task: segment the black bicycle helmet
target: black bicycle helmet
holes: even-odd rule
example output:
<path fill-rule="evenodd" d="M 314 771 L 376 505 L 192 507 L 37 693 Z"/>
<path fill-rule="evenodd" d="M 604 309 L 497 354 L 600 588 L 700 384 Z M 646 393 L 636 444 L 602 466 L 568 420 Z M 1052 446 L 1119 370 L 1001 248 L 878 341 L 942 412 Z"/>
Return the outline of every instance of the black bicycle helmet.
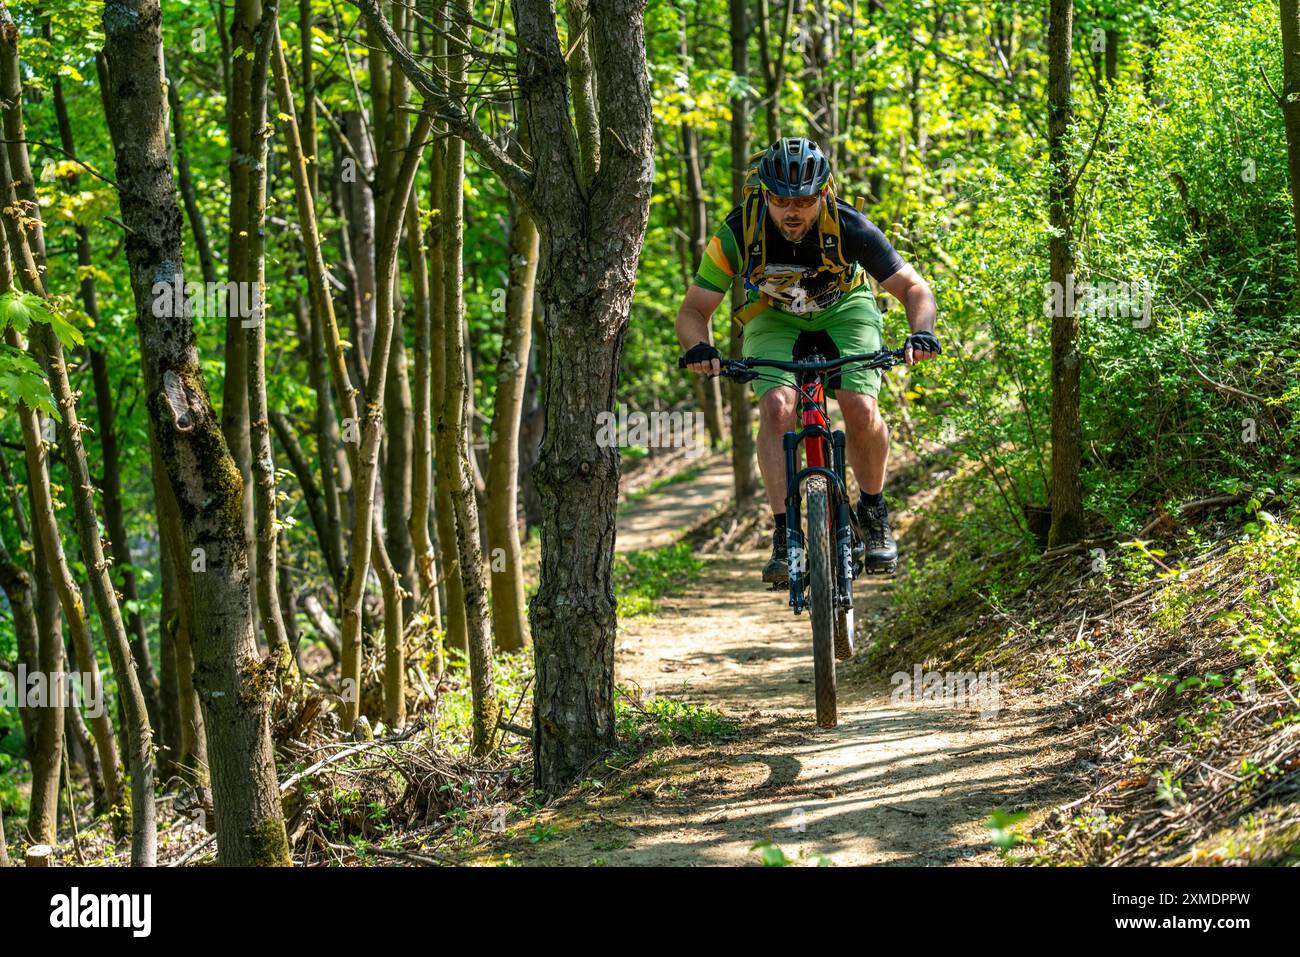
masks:
<path fill-rule="evenodd" d="M 825 186 L 831 175 L 829 159 L 815 142 L 803 137 L 785 137 L 770 146 L 760 160 L 758 170 L 759 180 L 766 189 L 778 196 L 808 196 L 816 194 Z"/>

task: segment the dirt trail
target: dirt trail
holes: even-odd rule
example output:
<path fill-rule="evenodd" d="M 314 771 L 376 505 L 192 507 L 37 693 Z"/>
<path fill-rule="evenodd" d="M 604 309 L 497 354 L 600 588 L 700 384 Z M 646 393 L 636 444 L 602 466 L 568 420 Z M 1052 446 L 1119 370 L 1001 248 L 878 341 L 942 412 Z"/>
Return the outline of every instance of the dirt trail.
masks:
<path fill-rule="evenodd" d="M 621 622 L 615 664 L 617 682 L 710 705 L 739 721 L 738 739 L 669 750 L 652 788 L 625 789 L 617 801 L 576 800 L 553 817 L 562 837 L 512 855 L 521 863 L 606 863 L 610 865 L 754 863 L 753 843 L 769 839 L 789 857 L 808 863 L 825 854 L 836 864 L 996 863 L 986 823 L 993 810 L 1041 806 L 1052 758 L 1038 734 L 1049 719 L 1035 702 L 1002 694 L 998 716 L 982 718 L 977 710 L 892 704 L 887 676 L 865 675 L 860 661 L 840 665 L 840 724 L 833 730 L 818 729 L 814 721 L 810 622 L 789 612 L 787 594 L 768 591 L 758 578 L 764 551 L 702 557 L 707 568 L 687 590 L 661 601 L 655 617 Z M 618 550 L 661 546 L 724 503 L 731 487 L 728 462 L 714 457 L 691 483 L 668 486 L 639 502 L 619 523 Z M 858 580 L 854 594 L 859 616 L 886 603 L 889 585 L 877 579 Z"/>

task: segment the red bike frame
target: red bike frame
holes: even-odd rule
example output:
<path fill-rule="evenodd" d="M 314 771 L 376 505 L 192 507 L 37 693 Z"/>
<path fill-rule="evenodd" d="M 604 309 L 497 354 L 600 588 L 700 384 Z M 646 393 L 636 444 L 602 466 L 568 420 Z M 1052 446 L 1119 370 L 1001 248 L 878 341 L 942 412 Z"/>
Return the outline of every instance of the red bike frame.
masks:
<path fill-rule="evenodd" d="M 808 386 L 800 386 L 802 410 L 802 426 L 817 426 L 828 429 L 829 425 L 823 410 L 825 406 L 824 389 L 820 381 Z M 825 439 L 817 436 L 810 436 L 804 443 L 807 447 L 807 467 L 829 467 Z"/>

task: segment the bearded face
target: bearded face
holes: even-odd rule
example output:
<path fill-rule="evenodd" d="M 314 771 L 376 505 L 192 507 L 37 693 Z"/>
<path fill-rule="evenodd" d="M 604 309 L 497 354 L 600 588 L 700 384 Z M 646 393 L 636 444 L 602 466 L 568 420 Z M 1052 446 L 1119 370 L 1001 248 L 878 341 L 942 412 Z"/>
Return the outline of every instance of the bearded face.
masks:
<path fill-rule="evenodd" d="M 816 223 L 820 214 L 822 198 L 820 194 L 810 197 L 781 197 L 768 194 L 767 201 L 770 214 L 775 222 L 780 233 L 789 242 L 799 242 L 808 235 Z"/>

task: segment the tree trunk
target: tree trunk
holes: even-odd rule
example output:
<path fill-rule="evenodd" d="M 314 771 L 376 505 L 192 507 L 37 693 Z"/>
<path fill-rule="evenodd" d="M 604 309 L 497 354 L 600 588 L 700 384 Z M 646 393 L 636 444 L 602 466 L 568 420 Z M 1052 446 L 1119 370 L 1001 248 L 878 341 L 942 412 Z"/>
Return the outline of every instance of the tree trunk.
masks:
<path fill-rule="evenodd" d="M 359 161 L 347 158 L 342 178 L 349 242 L 356 274 L 356 309 L 351 316 L 353 324 L 350 338 L 354 347 L 347 353 L 354 366 L 352 380 L 360 389 L 365 389 L 369 374 L 368 358 L 373 350 L 376 321 L 376 273 L 375 269 L 376 223 L 375 199 L 370 184 L 374 169 L 374 158 L 362 113 L 355 110 L 343 114 L 344 131 Z"/>
<path fill-rule="evenodd" d="M 268 0 L 263 5 L 256 32 L 252 90 L 253 163 L 247 219 L 249 230 L 245 275 L 253 290 L 254 313 L 240 322 L 245 339 L 246 377 L 254 509 L 254 541 L 250 552 L 256 558 L 255 591 L 260 626 L 279 671 L 278 679 L 282 681 L 293 666 L 278 592 L 276 479 L 266 394 L 266 354 L 265 230 L 269 128 L 267 102 L 270 47 L 277 37 L 278 0 Z"/>
<path fill-rule="evenodd" d="M 698 134 L 690 124 L 683 124 L 681 130 L 682 147 L 685 161 L 688 208 L 690 264 L 692 277 L 698 268 L 708 242 L 708 205 L 703 186 Z M 723 429 L 722 414 L 721 377 L 707 377 L 691 376 L 701 385 L 704 395 L 703 412 L 711 446 L 716 449 L 721 443 Z M 708 342 L 713 343 L 712 323 L 708 327 Z"/>
<path fill-rule="evenodd" d="M 205 284 L 214 284 L 219 281 L 205 219 L 198 204 L 197 192 L 193 182 L 186 146 L 183 105 L 176 83 L 169 80 L 168 87 L 169 104 L 171 109 L 178 181 L 199 259 L 201 274 Z M 102 56 L 97 60 L 102 64 Z"/>
<path fill-rule="evenodd" d="M 538 233 L 528 212 L 517 208 L 510 234 L 509 255 L 510 274 L 501 351 L 496 374 L 496 390 L 491 427 L 487 481 L 487 530 L 491 579 L 493 632 L 496 646 L 506 651 L 517 651 L 530 644 L 518 517 L 518 449 L 524 385 L 531 340 L 533 303 L 538 251 Z"/>
<path fill-rule="evenodd" d="M 430 530 L 430 507 L 433 485 L 433 452 L 431 406 L 431 309 L 428 255 L 423 231 L 420 227 L 417 204 L 413 198 L 407 209 L 406 227 L 408 259 L 412 279 L 415 332 L 414 343 L 414 375 L 412 437 L 412 502 L 408 526 L 416 568 L 415 591 L 419 614 L 428 615 L 435 629 L 440 625 L 435 559 Z M 434 178 L 440 182 L 442 144 L 436 140 L 430 144 L 430 162 Z M 435 637 L 431 652 L 435 676 L 443 671 L 442 642 Z"/>
<path fill-rule="evenodd" d="M 239 306 L 244 297 L 241 293 L 252 281 L 249 253 L 253 225 L 249 220 L 255 186 L 253 168 L 258 162 L 255 117 L 264 116 L 264 90 L 259 92 L 254 83 L 258 50 L 256 32 L 262 16 L 262 0 L 236 0 L 231 33 L 234 55 L 230 101 L 229 224 L 227 255 L 227 274 L 236 302 L 227 295 L 224 355 L 225 363 L 221 412 L 222 431 L 242 477 L 241 508 L 250 561 L 250 609 L 254 614 L 255 629 L 258 625 L 256 610 L 257 578 L 248 379 L 247 341 Z"/>
<path fill-rule="evenodd" d="M 391 278 L 395 267 L 403 213 L 418 166 L 420 147 L 412 146 L 404 155 L 390 203 L 393 215 L 386 218 L 377 262 L 378 294 L 374 343 L 365 395 L 365 418 L 354 476 L 352 536 L 342 604 L 342 662 L 340 677 L 346 692 L 340 714 L 343 730 L 350 730 L 359 713 L 362 636 L 362 601 L 373 549 L 376 545 L 373 511 L 380 442 L 384 424 L 384 397 L 394 322 Z M 401 634 L 391 617 L 390 591 L 397 583 L 383 581 L 388 570 L 378 567 L 385 589 L 386 675 L 401 677 L 392 656 L 401 649 Z M 430 126 L 429 114 L 422 114 L 412 138 L 413 144 L 423 144 Z"/>
<path fill-rule="evenodd" d="M 341 588 L 344 574 L 341 486 L 342 468 L 335 482 L 336 450 L 339 445 L 337 419 L 331 405 L 331 391 L 337 394 L 341 417 L 356 419 L 355 393 L 346 370 L 332 296 L 328 284 L 309 173 L 311 165 L 304 151 L 277 28 L 271 53 L 279 117 L 284 128 L 296 206 L 303 244 L 311 317 L 309 370 L 316 397 L 315 426 L 322 481 L 325 518 L 318 530 L 327 567 L 336 588 Z M 287 441 L 288 433 L 280 439 L 291 459 L 294 454 Z"/>
<path fill-rule="evenodd" d="M 731 449 L 734 493 L 737 504 L 747 501 L 754 493 L 756 486 L 754 437 L 750 390 L 747 385 L 728 380 L 727 388 L 732 444 Z M 750 150 L 750 102 L 744 95 L 731 98 L 732 203 L 737 205 L 741 203 Z M 745 0 L 730 0 L 731 67 L 737 75 L 745 75 L 749 69 L 748 54 L 748 28 Z M 739 358 L 743 355 L 742 328 L 736 321 L 729 322 L 729 356 Z M 735 309 L 745 301 L 744 289 L 735 283 L 732 305 Z M 779 103 L 769 102 L 769 127 L 778 122 Z"/>
<path fill-rule="evenodd" d="M 107 0 L 103 18 L 109 81 L 107 96 L 120 204 L 129 239 L 126 248 L 134 299 L 148 407 L 166 474 L 176 498 L 190 560 L 196 646 L 195 682 L 204 711 L 220 864 L 231 866 L 290 864 L 268 721 L 273 664 L 260 661 L 257 655 L 250 598 L 248 541 L 243 512 L 243 480 L 226 444 L 202 378 L 192 321 L 187 315 L 155 315 L 156 283 L 164 290 L 183 289 L 181 218 L 168 161 L 159 0 Z"/>
<path fill-rule="evenodd" d="M 1049 35 L 1049 153 L 1052 170 L 1049 191 L 1049 220 L 1054 232 L 1050 240 L 1050 280 L 1061 293 L 1061 306 L 1052 317 L 1051 332 L 1052 422 L 1051 497 L 1052 520 L 1048 545 L 1049 549 L 1076 542 L 1082 535 L 1082 495 L 1080 473 L 1081 457 L 1079 328 L 1070 294 L 1074 264 L 1072 244 L 1074 213 L 1073 172 L 1068 153 L 1066 138 L 1073 122 L 1070 67 L 1072 39 L 1073 0 L 1051 0 Z"/>
<path fill-rule="evenodd" d="M 467 141 L 533 214 L 540 233 L 539 279 L 547 332 L 546 428 L 535 476 L 543 504 L 541 577 L 530 608 L 536 667 L 534 714 L 535 784 L 547 793 L 559 793 L 614 744 L 613 656 L 616 627 L 612 567 L 619 470 L 617 449 L 598 445 L 592 433 L 599 414 L 614 411 L 619 363 L 654 182 L 652 119 L 644 33 L 644 0 L 602 0 L 589 8 L 596 91 L 610 91 L 597 99 L 600 166 L 588 184 L 583 181 L 581 156 L 593 154 L 591 144 L 580 145 L 570 117 L 569 76 L 551 4 L 545 0 L 515 0 L 514 10 L 519 46 L 518 81 L 529 142 L 536 144 L 531 171 L 521 168 L 492 141 L 462 105 L 417 64 L 390 29 L 379 29 L 381 40 L 459 138 L 451 147 Z M 372 22 L 386 28 L 376 0 L 358 0 Z M 448 331 L 459 337 L 459 317 L 448 316 Z M 460 192 L 447 189 L 448 197 L 459 202 Z M 450 361 L 448 378 L 461 373 Z M 449 241 L 460 230 L 448 228 Z"/>
<path fill-rule="evenodd" d="M 492 667 L 492 640 L 476 497 L 472 481 L 464 398 L 472 383 L 466 376 L 463 257 L 464 141 L 454 137 L 447 142 L 443 204 L 444 314 L 445 402 L 436 429 L 439 471 L 445 471 L 454 510 L 455 551 L 463 592 L 473 711 L 473 747 L 476 754 L 492 750 L 499 710 Z M 467 89 L 467 57 L 459 51 L 447 58 L 451 97 L 464 97 Z M 451 27 L 461 44 L 469 42 L 468 28 L 455 22 Z"/>
<path fill-rule="evenodd" d="M 39 843 L 54 843 L 57 839 L 56 827 L 59 774 L 63 743 L 63 708 L 61 699 L 53 699 L 43 707 L 22 709 L 34 713 L 29 721 L 24 721 L 28 753 L 32 769 L 32 780 L 29 804 L 28 828 L 32 840 Z M 30 669 L 48 675 L 57 674 L 63 670 L 62 638 L 60 633 L 41 634 L 37 619 L 36 592 L 32 576 L 14 561 L 4 544 L 0 541 L 0 584 L 9 603 L 19 647 L 36 647 L 36 655 L 24 654 L 18 659 Z M 35 558 L 38 562 L 42 557 L 38 549 Z"/>
<path fill-rule="evenodd" d="M 468 645 L 466 611 L 462 576 L 456 550 L 455 515 L 449 482 L 450 466 L 443 466 L 440 449 L 435 444 L 434 487 L 435 502 L 434 515 L 438 544 L 437 558 L 444 585 L 445 647 L 465 651 Z M 444 215 L 440 214 L 433 224 L 428 261 L 430 288 L 430 368 L 431 421 L 435 426 L 444 416 L 448 399 L 446 355 L 447 324 L 445 287 L 447 234 Z M 446 144 L 440 140 L 431 156 L 430 207 L 441 211 L 444 203 L 446 172 Z M 436 6 L 435 22 L 440 25 L 434 34 L 433 53 L 436 62 L 442 62 L 447 50 L 445 3 L 440 1 Z"/>

